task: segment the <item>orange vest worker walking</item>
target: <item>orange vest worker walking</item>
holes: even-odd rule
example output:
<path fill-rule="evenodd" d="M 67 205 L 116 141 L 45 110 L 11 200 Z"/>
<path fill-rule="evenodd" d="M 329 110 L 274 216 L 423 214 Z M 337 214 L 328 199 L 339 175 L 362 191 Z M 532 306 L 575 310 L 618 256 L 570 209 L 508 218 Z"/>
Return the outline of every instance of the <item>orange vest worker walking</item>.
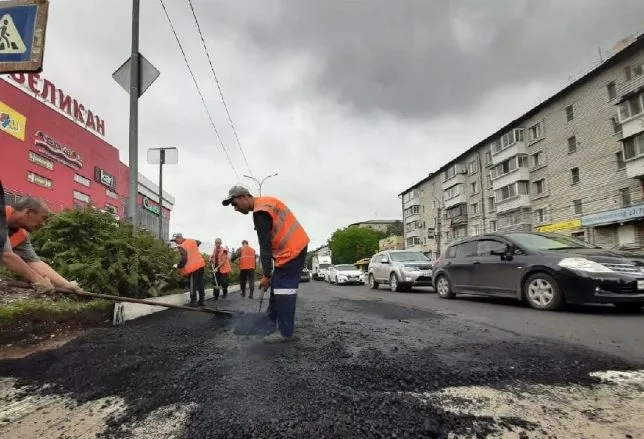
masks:
<path fill-rule="evenodd" d="M 272 325 L 265 339 L 266 343 L 273 343 L 292 340 L 294 329 L 297 291 L 310 240 L 306 232 L 290 209 L 279 199 L 267 196 L 253 197 L 244 186 L 234 186 L 229 190 L 228 197 L 221 203 L 225 206 L 232 205 L 235 210 L 243 214 L 253 213 L 253 219 L 258 237 L 263 274 L 259 287 L 263 289 L 271 288 L 268 312 Z M 276 325 L 279 331 L 275 331 Z"/>
<path fill-rule="evenodd" d="M 190 306 L 204 306 L 205 294 L 205 289 L 204 272 L 205 262 L 199 248 L 201 241 L 192 239 L 185 239 L 181 233 L 175 233 L 172 237 L 171 241 L 176 242 L 179 251 L 181 255 L 181 260 L 175 267 L 179 269 L 181 275 L 190 279 Z M 197 304 L 197 291 L 199 294 L 199 300 Z"/>
<path fill-rule="evenodd" d="M 255 250 L 251 247 L 249 245 L 247 240 L 243 240 L 242 245 L 237 256 L 240 270 L 240 282 L 241 296 L 245 298 L 246 285 L 248 281 L 249 284 L 249 298 L 253 298 L 255 282 L 256 256 Z"/>
<path fill-rule="evenodd" d="M 232 269 L 230 263 L 228 248 L 224 245 L 222 245 L 222 240 L 218 237 L 215 241 L 215 248 L 210 258 L 210 260 L 213 265 L 213 274 L 217 280 L 213 292 L 214 299 L 218 301 L 219 295 L 219 286 L 222 290 L 222 298 L 226 298 L 228 293 L 229 280 L 229 276 Z"/>

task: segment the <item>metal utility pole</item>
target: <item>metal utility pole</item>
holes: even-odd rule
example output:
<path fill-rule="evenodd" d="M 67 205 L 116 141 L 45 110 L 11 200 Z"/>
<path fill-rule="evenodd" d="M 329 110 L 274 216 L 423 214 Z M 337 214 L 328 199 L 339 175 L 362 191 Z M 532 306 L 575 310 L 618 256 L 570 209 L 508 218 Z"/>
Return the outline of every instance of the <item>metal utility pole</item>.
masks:
<path fill-rule="evenodd" d="M 148 150 L 148 164 L 159 164 L 159 199 L 158 197 L 159 216 L 158 233 L 159 239 L 165 242 L 163 235 L 163 165 L 168 164 L 178 164 L 178 151 L 176 147 L 172 147 L 168 148 L 152 148 Z"/>
<path fill-rule="evenodd" d="M 262 181 L 255 179 L 257 178 L 247 175 L 242 175 L 245 177 L 254 180 L 258 185 L 259 189 L 259 193 L 260 197 L 262 193 L 262 188 L 263 184 L 266 180 L 270 178 L 278 175 L 277 171 L 276 173 L 269 175 L 268 175 L 261 180 Z"/>
<path fill-rule="evenodd" d="M 140 79 L 139 38 L 139 30 L 140 0 L 133 0 L 132 17 L 131 53 L 130 78 L 130 109 L 129 132 L 129 151 L 128 202 L 129 218 L 135 228 L 138 227 L 136 209 L 137 205 L 138 183 L 138 101 L 140 94 Z"/>
<path fill-rule="evenodd" d="M 437 250 L 437 256 L 439 256 L 440 258 L 441 251 L 441 247 L 442 225 L 442 210 L 440 206 L 438 206 L 437 209 L 437 230 L 435 231 L 435 235 Z"/>

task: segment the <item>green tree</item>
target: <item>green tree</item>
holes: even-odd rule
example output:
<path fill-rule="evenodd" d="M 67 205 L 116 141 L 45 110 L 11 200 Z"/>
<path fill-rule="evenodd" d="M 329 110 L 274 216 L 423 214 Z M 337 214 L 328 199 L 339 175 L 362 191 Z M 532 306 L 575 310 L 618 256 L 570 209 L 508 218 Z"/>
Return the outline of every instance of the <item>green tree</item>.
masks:
<path fill-rule="evenodd" d="M 388 236 L 403 236 L 404 233 L 402 221 L 397 221 L 387 227 L 386 234 Z"/>
<path fill-rule="evenodd" d="M 369 228 L 351 227 L 349 228 L 336 230 L 329 241 L 329 246 L 332 252 L 332 259 L 334 264 L 349 263 L 353 263 L 363 258 L 370 257 L 379 250 L 379 240 L 385 237 L 384 233 L 373 230 Z"/>
<path fill-rule="evenodd" d="M 310 269 L 311 267 L 312 269 L 312 260 L 315 255 L 315 251 L 311 251 L 307 253 L 305 261 L 305 266 Z"/>

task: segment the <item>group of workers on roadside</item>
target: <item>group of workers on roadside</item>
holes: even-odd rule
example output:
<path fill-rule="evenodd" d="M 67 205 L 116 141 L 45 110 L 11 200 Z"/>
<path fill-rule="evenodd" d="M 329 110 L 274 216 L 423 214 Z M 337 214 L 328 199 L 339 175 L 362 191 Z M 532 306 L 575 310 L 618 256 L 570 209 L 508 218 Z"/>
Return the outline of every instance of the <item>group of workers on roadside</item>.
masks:
<path fill-rule="evenodd" d="M 222 202 L 222 206 L 232 206 L 236 211 L 246 215 L 252 212 L 254 226 L 258 238 L 262 271 L 259 288 L 265 291 L 270 288 L 269 306 L 267 311 L 270 323 L 265 340 L 269 343 L 288 341 L 293 339 L 297 293 L 310 239 L 302 226 L 287 205 L 275 197 L 265 196 L 254 197 L 246 187 L 236 185 L 229 190 L 228 195 Z M 52 293 L 57 288 L 83 292 L 77 283 L 66 279 L 38 257 L 29 238 L 29 233 L 41 227 L 50 215 L 50 210 L 43 201 L 31 197 L 23 198 L 12 206 L 4 206 L 4 193 L 0 182 L 0 236 L 1 262 L 10 270 L 28 280 L 38 293 Z M 239 260 L 241 288 L 241 295 L 245 297 L 247 281 L 249 285 L 249 297 L 253 298 L 255 277 L 255 250 L 244 240 L 239 252 L 231 259 L 226 246 L 222 244 L 221 239 L 217 239 L 210 259 L 216 279 L 214 297 L 218 300 L 220 287 L 223 297 L 227 297 L 231 261 Z M 204 286 L 205 261 L 199 250 L 200 240 L 186 239 L 180 234 L 176 234 L 171 238 L 177 245 L 182 257 L 176 267 L 182 275 L 190 278 L 191 287 L 190 292 L 192 304 L 203 305 L 205 297 Z"/>

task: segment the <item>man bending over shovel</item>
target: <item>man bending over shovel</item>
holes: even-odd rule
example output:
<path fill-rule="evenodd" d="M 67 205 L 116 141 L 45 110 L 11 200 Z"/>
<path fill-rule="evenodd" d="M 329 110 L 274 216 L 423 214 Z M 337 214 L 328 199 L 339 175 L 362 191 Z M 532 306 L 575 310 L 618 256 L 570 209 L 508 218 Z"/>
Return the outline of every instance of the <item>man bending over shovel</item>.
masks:
<path fill-rule="evenodd" d="M 289 208 L 281 200 L 269 196 L 253 197 L 244 186 L 233 186 L 229 191 L 228 197 L 221 203 L 225 206 L 232 205 L 235 210 L 243 214 L 253 213 L 253 220 L 258 237 L 263 274 L 259 288 L 265 291 L 271 286 L 268 313 L 272 326 L 265 338 L 266 343 L 277 343 L 291 340 L 294 332 L 297 291 L 310 240 L 306 232 Z M 279 327 L 279 332 L 275 330 L 275 326 Z"/>

